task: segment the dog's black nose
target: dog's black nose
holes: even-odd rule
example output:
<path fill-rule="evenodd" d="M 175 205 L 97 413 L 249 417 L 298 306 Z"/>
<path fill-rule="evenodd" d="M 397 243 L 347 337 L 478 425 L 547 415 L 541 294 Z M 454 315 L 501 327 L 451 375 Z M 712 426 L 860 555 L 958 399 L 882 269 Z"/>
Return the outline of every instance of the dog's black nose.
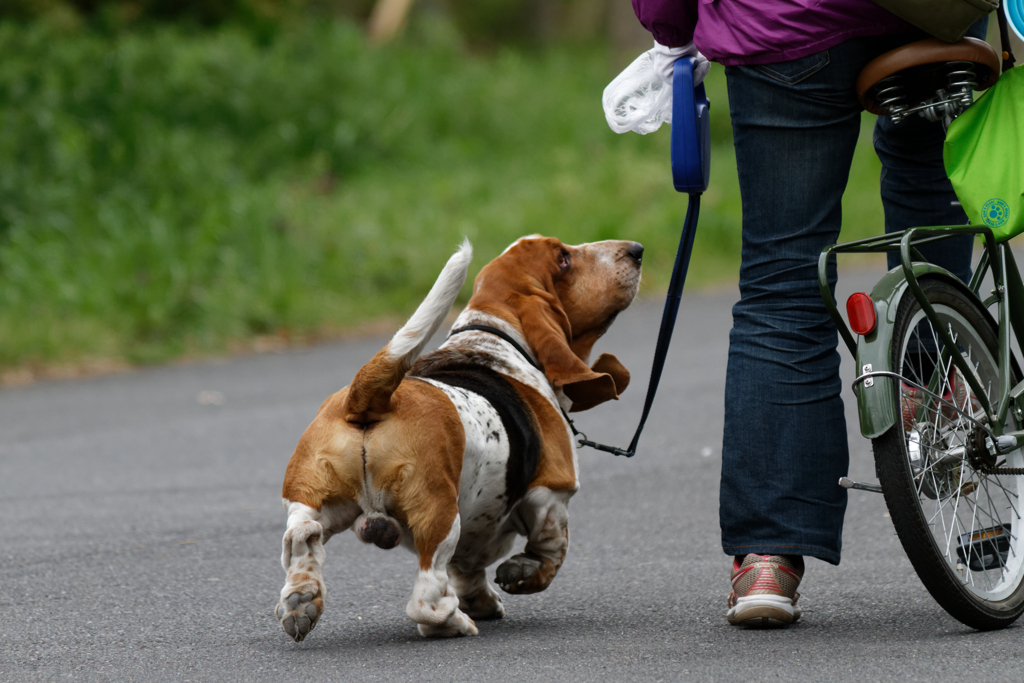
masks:
<path fill-rule="evenodd" d="M 642 257 L 644 250 L 643 245 L 637 242 L 634 242 L 628 252 L 628 255 L 639 263 L 643 262 L 642 261 Z"/>

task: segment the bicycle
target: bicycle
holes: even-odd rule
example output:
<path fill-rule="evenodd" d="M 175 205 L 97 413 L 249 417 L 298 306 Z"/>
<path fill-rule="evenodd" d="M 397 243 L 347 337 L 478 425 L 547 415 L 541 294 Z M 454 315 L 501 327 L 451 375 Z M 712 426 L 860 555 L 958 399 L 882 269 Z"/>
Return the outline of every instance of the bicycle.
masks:
<path fill-rule="evenodd" d="M 997 235 L 989 226 L 981 224 L 958 227 L 924 227 L 827 247 L 819 258 L 819 280 L 826 307 L 858 365 L 854 385 L 862 434 L 872 441 L 879 486 L 840 479 L 840 486 L 883 492 L 894 528 L 918 576 L 938 604 L 964 624 L 982 630 L 1004 628 L 1024 614 L 1024 375 L 1013 351 L 1013 337 L 1024 340 L 1024 282 L 1009 245 L 1010 235 Z M 857 87 L 869 112 L 893 116 L 894 121 L 917 113 L 948 124 L 971 103 L 971 88 L 993 82 L 999 77 L 999 61 L 993 49 L 925 41 L 929 45 L 911 44 L 881 57 L 867 66 Z M 848 326 L 829 291 L 826 269 L 831 258 L 841 253 L 899 252 L 901 265 L 885 274 L 870 293 L 854 293 L 847 304 Z M 926 262 L 917 249 L 922 244 L 966 234 L 982 237 L 982 255 L 970 283 L 964 283 L 947 270 Z M 991 296 L 981 291 L 988 275 L 994 283 Z"/>

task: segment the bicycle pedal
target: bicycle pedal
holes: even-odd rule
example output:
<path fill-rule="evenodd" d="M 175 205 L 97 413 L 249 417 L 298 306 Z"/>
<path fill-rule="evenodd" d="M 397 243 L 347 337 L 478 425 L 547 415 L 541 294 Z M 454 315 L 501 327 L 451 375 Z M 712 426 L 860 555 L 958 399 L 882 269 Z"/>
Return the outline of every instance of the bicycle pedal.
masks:
<path fill-rule="evenodd" d="M 959 536 L 956 551 L 961 564 L 966 564 L 971 571 L 978 572 L 994 569 L 998 569 L 1006 565 L 1010 549 L 1011 527 L 1006 524 L 978 530 Z"/>
<path fill-rule="evenodd" d="M 857 482 L 847 477 L 841 477 L 838 482 L 841 487 L 848 489 L 860 490 L 881 493 L 883 492 L 881 486 L 874 484 L 869 484 Z"/>

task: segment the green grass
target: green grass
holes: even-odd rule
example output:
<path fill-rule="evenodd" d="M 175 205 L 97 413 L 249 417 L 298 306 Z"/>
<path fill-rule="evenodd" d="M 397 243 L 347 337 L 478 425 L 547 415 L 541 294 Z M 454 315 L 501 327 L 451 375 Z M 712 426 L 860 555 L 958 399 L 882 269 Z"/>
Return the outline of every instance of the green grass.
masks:
<path fill-rule="evenodd" d="M 520 235 L 539 232 L 573 243 L 620 237 L 644 242 L 646 291 L 654 295 L 666 285 L 687 201 L 671 188 L 667 128 L 646 137 L 613 134 L 604 122 L 599 95 L 612 74 L 604 50 L 574 47 L 530 53 L 507 50 L 484 56 L 468 54 L 448 26 L 425 20 L 397 47 L 366 46 L 358 30 L 344 23 L 310 22 L 279 33 L 266 45 L 231 27 L 204 34 L 165 28 L 111 37 L 0 23 L 0 369 L 107 358 L 153 363 L 183 354 L 216 353 L 258 335 L 281 334 L 297 337 L 337 332 L 386 315 L 404 315 L 413 309 L 464 235 L 474 241 L 477 269 Z M 739 250 L 739 199 L 721 68 L 714 68 L 708 82 L 714 131 L 712 186 L 704 197 L 689 287 L 735 279 Z M 876 165 L 867 135 L 862 137 L 846 200 L 852 239 L 881 230 Z"/>

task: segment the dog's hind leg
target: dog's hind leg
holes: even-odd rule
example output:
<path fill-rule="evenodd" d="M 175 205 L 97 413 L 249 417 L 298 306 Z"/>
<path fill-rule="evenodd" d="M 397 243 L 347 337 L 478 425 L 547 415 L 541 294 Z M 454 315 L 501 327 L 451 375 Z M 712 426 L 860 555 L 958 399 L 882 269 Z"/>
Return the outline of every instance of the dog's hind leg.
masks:
<path fill-rule="evenodd" d="M 439 543 L 436 539 L 445 526 L 433 521 L 426 529 L 412 529 L 420 563 L 420 567 L 414 587 L 413 593 L 406 610 L 408 617 L 417 623 L 420 634 L 429 637 L 447 637 L 478 634 L 477 627 L 471 618 L 459 608 L 459 598 L 447 572 L 447 566 L 455 551 L 460 532 L 460 519 L 456 511 L 447 534 Z"/>
<path fill-rule="evenodd" d="M 567 504 L 574 491 L 553 491 L 545 487 L 536 487 L 529 490 L 516 511 L 525 527 L 528 540 L 523 553 L 512 556 L 496 569 L 496 583 L 505 591 L 512 594 L 524 594 L 540 592 L 547 588 L 559 570 L 567 553 L 569 538 Z"/>
<path fill-rule="evenodd" d="M 302 641 L 315 626 L 323 611 L 326 592 L 322 570 L 325 559 L 324 543 L 334 533 L 349 527 L 359 511 L 358 505 L 350 504 L 339 507 L 325 507 L 318 511 L 301 503 L 286 501 L 288 512 L 288 526 L 283 538 L 282 564 L 286 572 L 286 580 L 274 612 L 284 631 L 297 642 Z"/>
<path fill-rule="evenodd" d="M 475 620 L 484 620 L 499 619 L 503 617 L 505 612 L 500 596 L 491 586 L 487 578 L 485 568 L 466 570 L 449 565 L 449 576 L 459 598 L 459 608 Z"/>

